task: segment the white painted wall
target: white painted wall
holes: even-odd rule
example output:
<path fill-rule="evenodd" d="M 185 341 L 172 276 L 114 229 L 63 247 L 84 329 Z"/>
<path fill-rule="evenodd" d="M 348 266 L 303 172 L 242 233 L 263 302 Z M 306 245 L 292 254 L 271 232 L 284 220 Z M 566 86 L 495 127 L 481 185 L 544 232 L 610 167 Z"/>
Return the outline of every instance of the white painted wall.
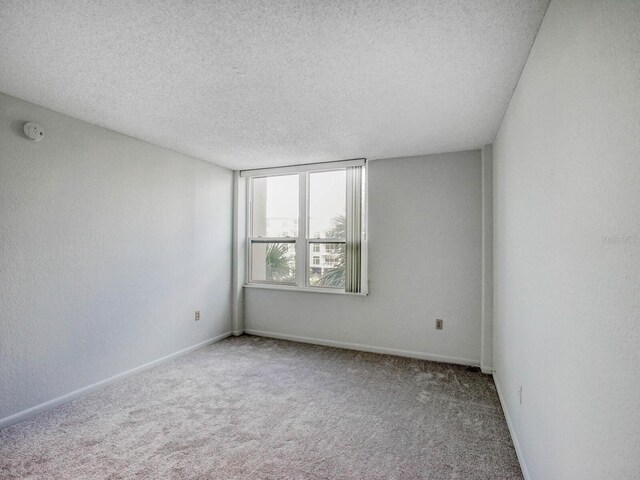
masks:
<path fill-rule="evenodd" d="M 248 332 L 345 346 L 410 355 L 479 365 L 480 347 L 482 258 L 482 193 L 481 156 L 479 150 L 459 153 L 373 161 L 369 163 L 369 265 L 370 295 L 366 297 L 245 288 L 245 327 Z M 444 331 L 435 331 L 435 318 L 444 318 Z"/>
<path fill-rule="evenodd" d="M 520 81 L 494 144 L 495 282 L 494 356 L 497 380 L 530 480 L 640 479 L 640 208 L 640 1 L 552 0 Z M 518 388 L 523 385 L 523 402 L 519 405 Z"/>
<path fill-rule="evenodd" d="M 232 172 L 77 120 L 0 93 L 0 419 L 230 331 Z M 21 125 L 26 120 L 42 123 L 47 137 L 37 144 L 26 139 L 21 132 Z M 195 309 L 202 310 L 202 320 L 194 322 Z"/>

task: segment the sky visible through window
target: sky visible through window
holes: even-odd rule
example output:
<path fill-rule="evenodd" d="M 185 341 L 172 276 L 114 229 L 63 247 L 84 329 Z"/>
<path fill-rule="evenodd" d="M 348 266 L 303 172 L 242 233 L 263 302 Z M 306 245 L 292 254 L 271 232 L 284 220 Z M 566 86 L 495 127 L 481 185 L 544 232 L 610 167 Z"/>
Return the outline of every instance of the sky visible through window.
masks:
<path fill-rule="evenodd" d="M 346 194 L 345 173 L 344 169 L 339 171 L 318 172 L 310 174 L 310 204 L 309 233 L 312 238 L 325 237 L 328 231 L 333 227 L 335 218 L 340 215 L 345 216 L 345 210 Z M 298 216 L 298 203 L 292 199 L 298 199 L 298 175 L 287 175 L 283 176 L 270 177 L 267 183 L 266 200 L 266 208 L 267 224 L 282 222 L 282 229 L 287 230 L 293 229 L 284 227 L 284 223 L 295 221 Z"/>

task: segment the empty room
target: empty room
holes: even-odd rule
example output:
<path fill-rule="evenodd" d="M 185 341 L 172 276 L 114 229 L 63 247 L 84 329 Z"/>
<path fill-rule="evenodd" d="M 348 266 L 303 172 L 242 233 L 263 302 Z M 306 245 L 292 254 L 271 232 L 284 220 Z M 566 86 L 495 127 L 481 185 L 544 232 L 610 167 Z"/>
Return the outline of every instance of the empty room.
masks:
<path fill-rule="evenodd" d="M 0 480 L 250 479 L 331 480 L 640 480 L 640 0 L 4 0 L 0 2 Z"/>

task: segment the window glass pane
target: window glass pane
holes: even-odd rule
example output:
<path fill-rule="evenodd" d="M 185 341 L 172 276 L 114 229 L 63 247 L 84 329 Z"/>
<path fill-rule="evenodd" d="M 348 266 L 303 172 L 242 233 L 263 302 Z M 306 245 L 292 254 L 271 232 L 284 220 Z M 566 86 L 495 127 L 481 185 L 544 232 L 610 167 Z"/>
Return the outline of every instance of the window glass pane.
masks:
<path fill-rule="evenodd" d="M 295 283 L 295 243 L 256 243 L 252 242 L 251 249 L 251 281 L 283 283 Z"/>
<path fill-rule="evenodd" d="M 288 175 L 257 178 L 253 179 L 253 194 L 252 235 L 256 237 L 297 237 L 298 231 L 299 175 Z"/>
<path fill-rule="evenodd" d="M 325 243 L 310 244 L 308 272 L 309 286 L 344 288 L 345 284 L 345 261 L 346 259 L 344 243 L 335 244 Z M 317 246 L 318 252 L 315 251 Z"/>
<path fill-rule="evenodd" d="M 346 170 L 324 172 L 317 172 L 309 174 L 309 238 L 345 238 L 346 187 Z"/>

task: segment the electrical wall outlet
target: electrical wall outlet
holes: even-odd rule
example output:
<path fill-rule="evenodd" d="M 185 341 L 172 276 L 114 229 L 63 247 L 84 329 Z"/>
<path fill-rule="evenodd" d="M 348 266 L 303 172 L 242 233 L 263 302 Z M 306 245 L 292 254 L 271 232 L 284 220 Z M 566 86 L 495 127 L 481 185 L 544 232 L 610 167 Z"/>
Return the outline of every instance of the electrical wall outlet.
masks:
<path fill-rule="evenodd" d="M 443 330 L 443 320 L 441 319 L 436 319 L 436 324 L 435 328 L 438 330 Z"/>
<path fill-rule="evenodd" d="M 199 321 L 200 319 L 200 311 L 195 311 L 195 321 Z"/>

